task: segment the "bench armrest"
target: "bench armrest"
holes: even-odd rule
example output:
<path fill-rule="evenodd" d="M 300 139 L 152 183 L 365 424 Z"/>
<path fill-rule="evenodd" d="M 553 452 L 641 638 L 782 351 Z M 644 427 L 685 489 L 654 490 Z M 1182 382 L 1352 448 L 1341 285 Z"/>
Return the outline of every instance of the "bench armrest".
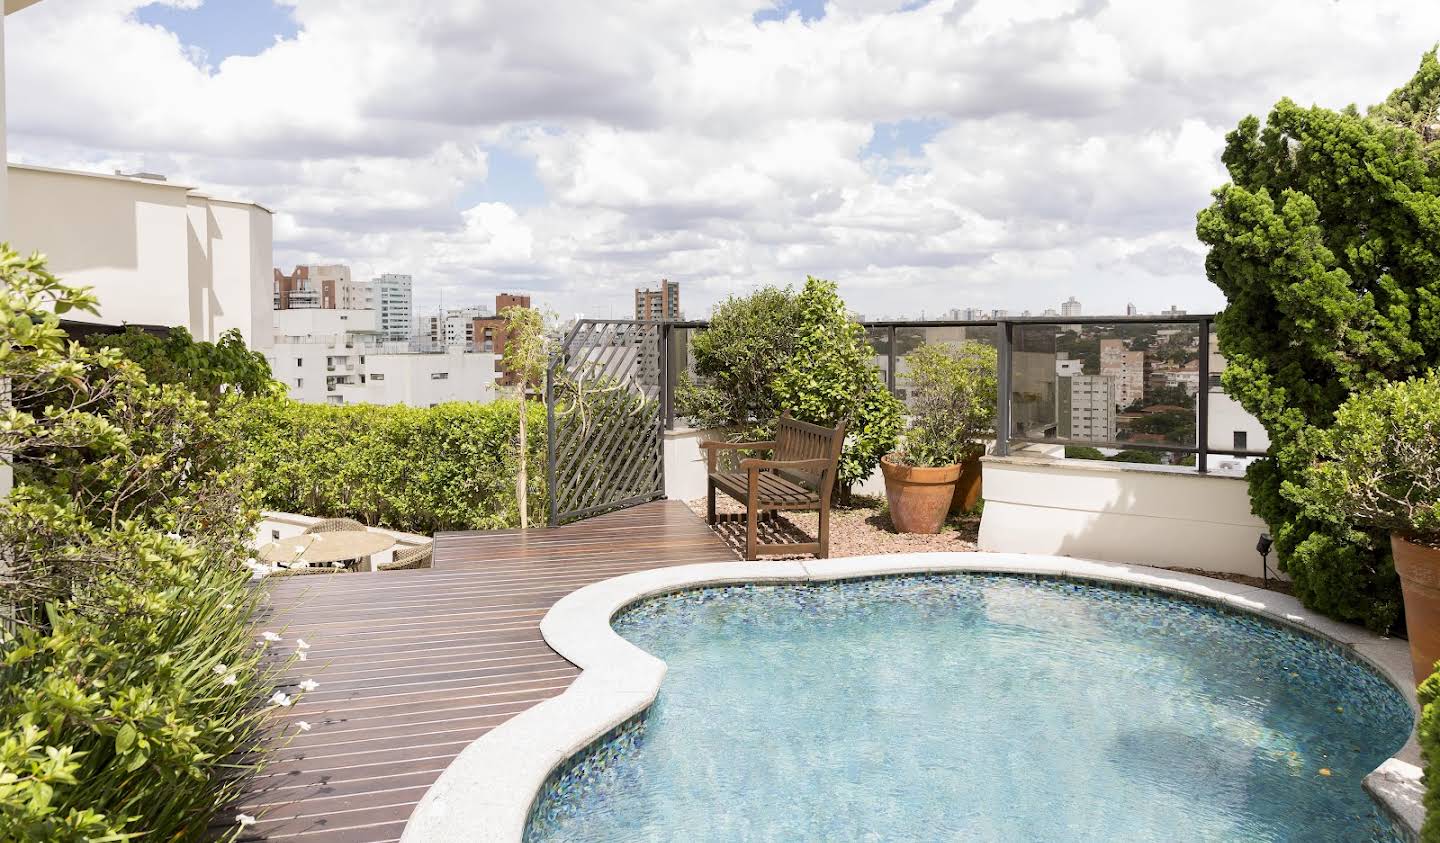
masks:
<path fill-rule="evenodd" d="M 772 451 L 776 448 L 778 443 L 774 441 L 746 442 L 728 442 L 717 440 L 708 440 L 697 443 L 705 452 L 708 472 L 716 472 L 718 452 L 724 450 L 768 450 Z"/>

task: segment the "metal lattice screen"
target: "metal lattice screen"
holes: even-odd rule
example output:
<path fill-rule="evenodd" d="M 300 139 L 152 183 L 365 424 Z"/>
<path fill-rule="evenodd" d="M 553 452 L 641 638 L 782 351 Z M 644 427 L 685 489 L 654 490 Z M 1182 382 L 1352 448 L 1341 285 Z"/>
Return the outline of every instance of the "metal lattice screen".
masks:
<path fill-rule="evenodd" d="M 574 327 L 549 365 L 546 383 L 548 438 L 548 473 L 552 524 L 558 524 L 660 498 L 664 496 L 662 399 L 666 369 L 662 328 L 657 322 L 582 320 Z"/>

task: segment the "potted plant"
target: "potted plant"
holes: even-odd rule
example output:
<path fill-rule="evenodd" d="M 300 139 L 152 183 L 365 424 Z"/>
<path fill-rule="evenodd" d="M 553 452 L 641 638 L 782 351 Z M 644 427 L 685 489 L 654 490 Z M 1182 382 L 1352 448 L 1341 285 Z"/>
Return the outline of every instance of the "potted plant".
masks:
<path fill-rule="evenodd" d="M 1440 655 L 1440 370 L 1432 370 L 1425 377 L 1390 383 L 1373 390 L 1352 395 L 1336 413 L 1334 426 L 1316 434 L 1313 443 L 1315 458 L 1307 468 L 1303 484 L 1287 484 L 1286 493 L 1317 517 L 1389 532 L 1396 572 L 1400 577 L 1414 673 L 1417 684 L 1431 674 Z"/>
<path fill-rule="evenodd" d="M 892 522 L 899 532 L 938 533 L 951 509 L 972 507 L 980 491 L 979 459 L 984 450 L 981 438 L 993 434 L 997 392 L 996 351 L 990 346 L 972 341 L 961 343 L 936 343 L 926 345 L 908 355 L 912 423 L 898 450 L 885 456 L 881 463 Z"/>

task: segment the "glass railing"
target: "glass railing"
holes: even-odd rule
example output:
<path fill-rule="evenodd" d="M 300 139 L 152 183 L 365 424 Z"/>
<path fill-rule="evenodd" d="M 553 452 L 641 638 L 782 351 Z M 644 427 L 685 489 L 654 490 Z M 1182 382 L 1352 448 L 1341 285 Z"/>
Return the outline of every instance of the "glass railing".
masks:
<path fill-rule="evenodd" d="M 874 354 L 871 362 L 896 396 L 910 403 L 907 357 L 926 344 L 977 341 L 996 348 L 999 362 L 998 429 L 1006 433 L 995 442 L 993 452 L 1190 467 L 1202 471 L 1242 471 L 1249 461 L 1265 455 L 1268 445 L 1262 426 L 1222 390 L 1219 380 L 1226 364 L 1216 345 L 1210 316 L 1171 317 L 1048 317 L 978 322 L 948 321 L 892 321 L 863 323 Z M 666 420 L 669 428 L 687 423 L 675 413 L 674 388 L 680 378 L 698 379 L 690 347 L 703 322 L 670 323 L 665 327 L 667 354 Z"/>

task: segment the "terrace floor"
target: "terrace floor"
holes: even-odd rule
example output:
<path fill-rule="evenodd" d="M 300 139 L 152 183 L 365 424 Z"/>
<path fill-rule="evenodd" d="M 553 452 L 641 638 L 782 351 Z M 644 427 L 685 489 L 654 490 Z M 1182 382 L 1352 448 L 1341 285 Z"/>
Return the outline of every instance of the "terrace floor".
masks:
<path fill-rule="evenodd" d="M 307 661 L 295 664 L 291 682 L 312 678 L 320 685 L 279 716 L 290 742 L 278 737 L 268 763 L 236 810 L 260 817 L 243 838 L 311 843 L 397 841 L 414 806 L 449 763 L 468 744 L 514 715 L 565 690 L 580 671 L 545 645 L 538 622 L 559 598 L 589 583 L 637 570 L 680 564 L 736 560 L 736 554 L 680 501 L 659 501 L 560 527 L 517 531 L 443 533 L 436 536 L 433 569 L 289 578 L 271 585 L 266 628 L 285 635 L 278 647 L 287 652 L 302 638 L 310 645 Z M 310 723 L 309 732 L 297 731 L 300 720 Z"/>

